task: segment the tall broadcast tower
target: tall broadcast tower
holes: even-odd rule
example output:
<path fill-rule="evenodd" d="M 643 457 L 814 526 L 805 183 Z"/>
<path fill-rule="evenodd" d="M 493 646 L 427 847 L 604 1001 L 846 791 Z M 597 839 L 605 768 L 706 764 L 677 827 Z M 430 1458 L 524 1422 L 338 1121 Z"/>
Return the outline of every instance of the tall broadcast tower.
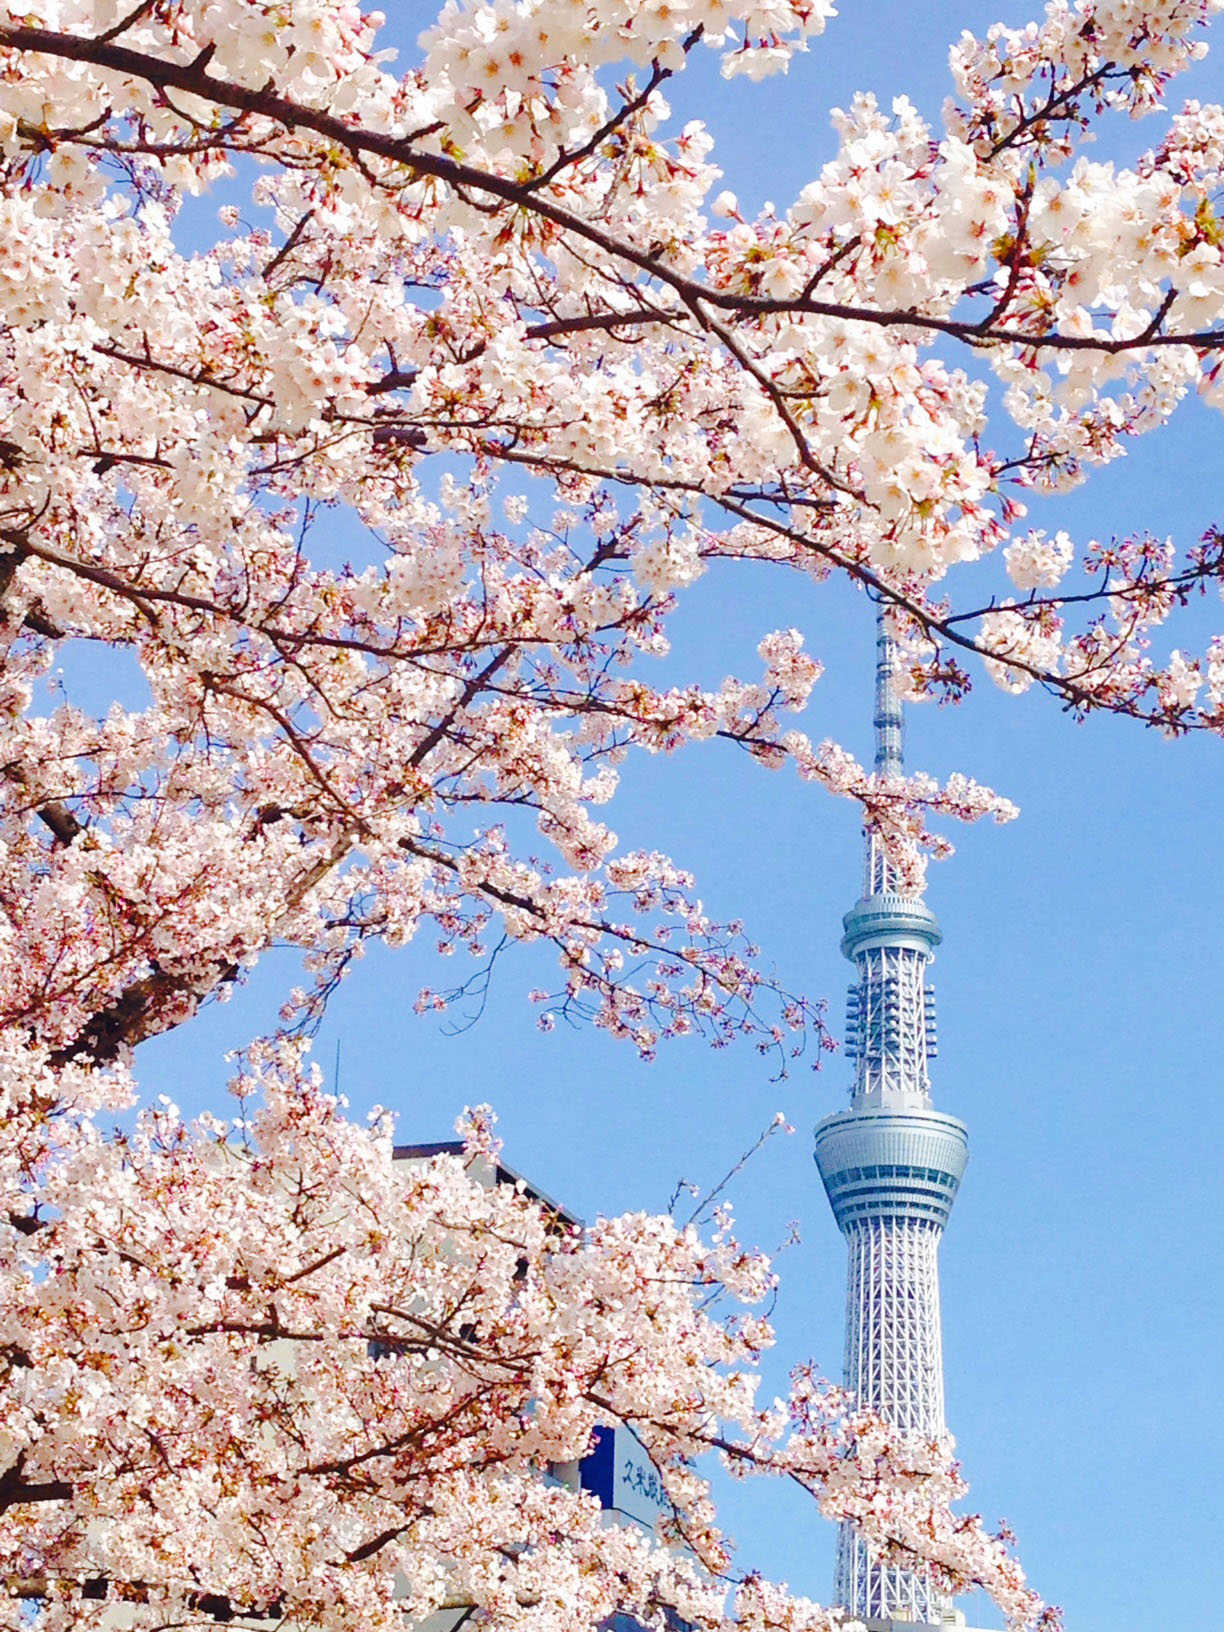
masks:
<path fill-rule="evenodd" d="M 873 833 L 867 833 L 864 892 L 845 918 L 841 950 L 857 969 L 848 999 L 847 1052 L 856 1065 L 851 1106 L 818 1123 L 814 1154 L 830 1204 L 848 1246 L 845 1383 L 860 1405 L 874 1409 L 904 1432 L 932 1440 L 946 1435 L 937 1258 L 939 1242 L 967 1161 L 967 1133 L 962 1122 L 932 1109 L 927 1062 L 936 1052 L 934 995 L 926 974 L 942 937 L 934 916 L 921 899 L 906 892 Z M 849 1525 L 841 1526 L 835 1593 L 837 1601 L 872 1627 L 965 1624 L 925 1576 L 875 1562 Z M 875 771 L 881 779 L 902 773 L 902 713 L 894 681 L 895 647 L 881 617 L 878 634 L 875 703 Z"/>

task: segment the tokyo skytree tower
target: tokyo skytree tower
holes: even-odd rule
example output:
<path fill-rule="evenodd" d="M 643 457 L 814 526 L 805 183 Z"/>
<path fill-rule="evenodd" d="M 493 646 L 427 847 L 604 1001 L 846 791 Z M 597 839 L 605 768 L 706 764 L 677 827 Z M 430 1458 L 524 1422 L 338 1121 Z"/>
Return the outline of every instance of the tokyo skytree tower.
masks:
<path fill-rule="evenodd" d="M 867 834 L 864 893 L 845 917 L 841 951 L 857 968 L 849 993 L 846 1048 L 856 1067 L 851 1107 L 818 1123 L 814 1155 L 834 1214 L 848 1246 L 844 1382 L 859 1404 L 877 1410 L 900 1430 L 929 1440 L 945 1436 L 937 1248 L 967 1161 L 967 1137 L 963 1123 L 931 1108 L 928 1067 L 936 1042 L 933 990 L 926 977 L 941 936 L 935 917 L 921 899 L 905 891 L 875 836 Z M 839 1534 L 835 1599 L 853 1615 L 878 1627 L 892 1622 L 963 1625 L 963 1619 L 923 1575 L 874 1562 L 848 1524 Z M 902 773 L 902 713 L 894 682 L 895 647 L 881 617 L 878 634 L 875 703 L 875 771 L 882 778 Z"/>

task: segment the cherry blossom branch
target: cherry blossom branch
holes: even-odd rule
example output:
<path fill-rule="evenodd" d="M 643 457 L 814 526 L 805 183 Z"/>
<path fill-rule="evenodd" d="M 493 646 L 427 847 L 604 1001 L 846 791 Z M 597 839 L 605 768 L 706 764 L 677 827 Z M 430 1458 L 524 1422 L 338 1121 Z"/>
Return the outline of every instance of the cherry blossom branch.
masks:
<path fill-rule="evenodd" d="M 176 89 L 271 120 L 289 131 L 306 129 L 335 142 L 353 154 L 368 154 L 400 164 L 416 175 L 432 177 L 458 189 L 478 192 L 530 211 L 672 289 L 688 304 L 706 304 L 742 316 L 810 315 L 899 329 L 912 328 L 957 339 L 971 345 L 1001 344 L 1046 351 L 1088 352 L 1112 356 L 1164 346 L 1187 347 L 1204 353 L 1224 349 L 1224 329 L 1143 338 L 1018 330 L 993 326 L 987 321 L 956 320 L 904 309 L 879 310 L 848 303 L 733 294 L 690 279 L 659 259 L 524 186 L 442 155 L 421 152 L 411 140 L 362 129 L 326 113 L 292 101 L 268 88 L 257 90 L 213 76 L 207 69 L 208 52 L 191 64 L 176 64 L 111 42 L 28 27 L 0 26 L 0 47 L 61 57 L 140 79 L 161 90 Z"/>

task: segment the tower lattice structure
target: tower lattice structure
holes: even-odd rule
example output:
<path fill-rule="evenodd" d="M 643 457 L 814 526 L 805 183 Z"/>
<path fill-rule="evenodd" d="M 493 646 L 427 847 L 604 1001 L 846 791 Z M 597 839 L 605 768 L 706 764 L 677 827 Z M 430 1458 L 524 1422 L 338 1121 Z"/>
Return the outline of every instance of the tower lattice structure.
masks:
<path fill-rule="evenodd" d="M 850 1109 L 825 1118 L 816 1128 L 815 1157 L 834 1215 L 848 1245 L 845 1383 L 860 1405 L 874 1409 L 906 1434 L 934 1440 L 946 1436 L 937 1257 L 939 1243 L 968 1158 L 964 1124 L 932 1108 L 928 1065 L 936 1050 L 934 994 L 927 975 L 941 936 L 935 917 L 919 897 L 905 890 L 876 835 L 867 829 L 864 892 L 845 918 L 841 951 L 856 966 L 847 1009 L 847 1051 L 856 1064 Z M 869 1621 L 938 1624 L 950 1616 L 951 1605 L 923 1574 L 873 1561 L 850 1525 L 839 1533 L 835 1595 L 853 1616 Z M 903 774 L 902 711 L 895 684 L 895 646 L 881 616 L 878 633 L 875 702 L 875 773 L 881 782 Z"/>

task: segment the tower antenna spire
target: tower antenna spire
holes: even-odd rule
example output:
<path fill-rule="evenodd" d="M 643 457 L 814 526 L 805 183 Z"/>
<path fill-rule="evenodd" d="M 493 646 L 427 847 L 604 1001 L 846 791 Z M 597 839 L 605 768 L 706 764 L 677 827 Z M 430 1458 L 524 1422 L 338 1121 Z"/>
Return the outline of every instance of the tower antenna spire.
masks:
<path fill-rule="evenodd" d="M 899 778 L 904 774 L 904 732 L 903 711 L 896 684 L 897 648 L 881 604 L 877 614 L 875 693 L 873 721 L 875 742 L 874 770 L 877 782 Z M 864 830 L 865 849 L 864 896 L 869 897 L 887 890 L 897 890 L 897 871 L 889 860 L 875 828 L 869 824 Z"/>
<path fill-rule="evenodd" d="M 937 1250 L 967 1161 L 967 1132 L 962 1122 L 932 1109 L 928 1062 L 935 1052 L 934 995 L 926 974 L 942 938 L 935 917 L 918 894 L 906 889 L 872 826 L 867 823 L 864 892 L 845 918 L 841 950 L 856 970 L 848 1001 L 846 1053 L 856 1063 L 850 1108 L 824 1119 L 816 1129 L 815 1160 L 848 1251 L 845 1382 L 860 1404 L 887 1418 L 902 1433 L 930 1441 L 946 1438 L 943 1386 Z M 875 1561 L 850 1526 L 844 1524 L 839 1538 L 836 1598 L 875 1632 L 953 1620 L 951 1607 L 925 1575 Z M 874 716 L 876 778 L 882 780 L 903 776 L 903 716 L 896 685 L 896 647 L 882 610 L 878 616 Z"/>
<path fill-rule="evenodd" d="M 934 993 L 925 976 L 942 937 L 937 921 L 920 896 L 905 889 L 875 827 L 869 821 L 864 828 L 865 861 L 863 895 L 844 919 L 843 954 L 855 965 L 858 977 L 848 992 L 846 1051 L 856 1063 L 853 1104 L 886 1108 L 924 1108 L 930 1106 L 929 1061 L 936 1052 Z M 903 713 L 895 682 L 896 646 L 881 608 L 877 621 L 874 721 L 876 781 L 881 782 L 903 776 Z"/>
<path fill-rule="evenodd" d="M 874 726 L 875 732 L 875 769 L 878 775 L 889 776 L 901 775 L 903 768 L 903 713 L 896 686 L 896 672 L 897 656 L 896 643 L 886 622 L 885 611 L 882 605 L 877 614 L 877 625 Z"/>

